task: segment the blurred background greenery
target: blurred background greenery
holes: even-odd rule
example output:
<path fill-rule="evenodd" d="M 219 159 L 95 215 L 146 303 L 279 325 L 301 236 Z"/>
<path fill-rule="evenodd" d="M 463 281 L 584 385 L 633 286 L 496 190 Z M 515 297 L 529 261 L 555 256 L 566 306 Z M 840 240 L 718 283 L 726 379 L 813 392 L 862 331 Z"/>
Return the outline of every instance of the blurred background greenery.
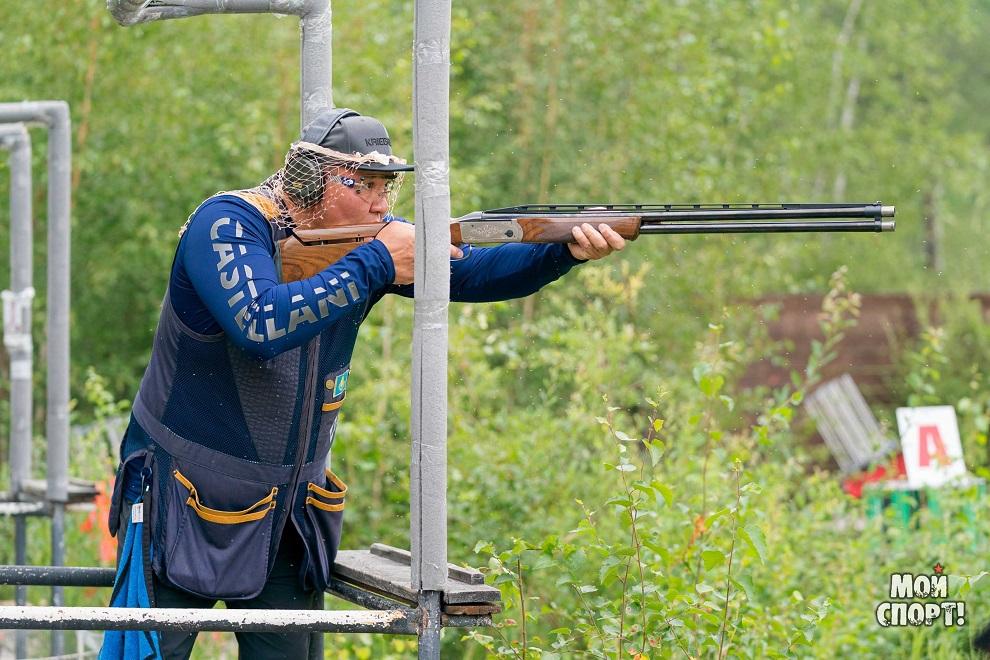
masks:
<path fill-rule="evenodd" d="M 668 655 L 966 655 L 983 599 L 974 581 L 968 628 L 879 629 L 871 614 L 892 570 L 922 572 L 937 560 L 948 566 L 961 590 L 986 567 L 985 499 L 962 493 L 939 512 L 921 511 L 909 530 L 868 512 L 839 491 L 833 464 L 794 412 L 808 374 L 784 390 L 741 390 L 734 384 L 749 364 L 779 350 L 766 336 L 767 312 L 746 302 L 770 293 L 899 293 L 941 302 L 939 319 L 921 318 L 922 336 L 893 357 L 892 400 L 957 405 L 970 469 L 985 476 L 990 332 L 968 293 L 986 290 L 990 68 L 990 7 L 978 0 L 929 3 L 785 0 L 454 2 L 451 44 L 451 188 L 454 215 L 480 208 L 542 202 L 710 202 L 883 201 L 899 209 L 894 235 L 644 237 L 616 258 L 585 266 L 529 300 L 451 308 L 450 405 L 450 556 L 455 561 L 485 565 L 503 585 L 508 606 L 500 628 L 470 642 L 445 634 L 456 655 L 563 656 Z M 133 395 L 148 357 L 178 229 L 199 202 L 214 191 L 252 186 L 278 167 L 298 128 L 298 21 L 270 16 L 213 16 L 120 28 L 99 1 L 0 3 L 0 100 L 68 100 L 73 119 L 72 358 L 77 421 L 109 416 Z M 355 548 L 376 540 L 407 545 L 410 301 L 387 299 L 370 315 L 352 365 L 352 391 L 335 444 L 335 468 L 352 486 L 345 544 Z M 399 153 L 411 157 L 412 2 L 334 3 L 334 102 L 383 119 Z M 38 376 L 43 377 L 45 134 L 34 132 Z M 328 657 L 404 657 L 415 653 L 408 644 L 363 636 L 328 640 Z M 74 452 L 78 476 L 104 480 L 112 468 L 106 441 L 79 440 Z M 98 562 L 98 535 L 80 530 L 69 560 L 85 566 Z M 9 208 L 0 206 L 0 273 L 7 272 Z M 397 212 L 411 215 L 411 178 Z M 35 536 L 34 557 L 44 557 L 44 536 Z M 0 560 L 10 563 L 13 543 L 4 542 Z M 520 584 L 531 605 L 518 612 Z M 6 199 L 9 177 L 0 175 L 0 198 Z M 77 602 L 101 602 L 102 594 L 88 593 Z"/>

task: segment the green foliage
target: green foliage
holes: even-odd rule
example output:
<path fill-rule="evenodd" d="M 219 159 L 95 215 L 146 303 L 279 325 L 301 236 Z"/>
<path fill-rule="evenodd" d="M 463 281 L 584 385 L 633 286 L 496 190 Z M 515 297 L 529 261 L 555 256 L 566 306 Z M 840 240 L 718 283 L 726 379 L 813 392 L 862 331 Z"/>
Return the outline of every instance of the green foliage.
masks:
<path fill-rule="evenodd" d="M 886 596 L 890 572 L 928 572 L 936 561 L 951 565 L 950 591 L 976 611 L 988 598 L 979 588 L 985 563 L 980 550 L 990 526 L 973 515 L 982 498 L 975 490 L 939 493 L 949 505 L 920 511 L 912 527 L 901 526 L 892 516 L 871 516 L 862 503 L 842 495 L 832 477 L 811 467 L 793 443 L 792 415 L 822 363 L 797 376 L 795 389 L 777 394 L 756 410 L 735 409 L 724 374 L 731 372 L 720 326 L 711 327 L 708 340 L 699 346 L 690 386 L 665 388 L 649 399 L 645 424 L 606 402 L 606 415 L 595 420 L 606 436 L 602 450 L 607 457 L 590 487 L 570 506 L 561 501 L 552 514 L 563 521 L 535 541 L 479 542 L 474 551 L 487 558 L 489 582 L 500 587 L 507 610 L 493 631 L 472 631 L 463 636 L 497 657 L 791 657 L 880 656 L 967 657 L 967 635 L 941 626 L 912 631 L 879 628 L 873 610 Z M 837 272 L 822 308 L 823 360 L 856 316 L 858 302 Z"/>
<path fill-rule="evenodd" d="M 990 329 L 985 320 L 980 302 L 955 296 L 942 302 L 933 318 L 928 320 L 918 340 L 904 352 L 896 382 L 902 384 L 898 392 L 910 406 L 951 405 L 956 409 L 963 449 L 969 469 L 984 478 L 990 477 L 988 437 L 990 430 Z"/>

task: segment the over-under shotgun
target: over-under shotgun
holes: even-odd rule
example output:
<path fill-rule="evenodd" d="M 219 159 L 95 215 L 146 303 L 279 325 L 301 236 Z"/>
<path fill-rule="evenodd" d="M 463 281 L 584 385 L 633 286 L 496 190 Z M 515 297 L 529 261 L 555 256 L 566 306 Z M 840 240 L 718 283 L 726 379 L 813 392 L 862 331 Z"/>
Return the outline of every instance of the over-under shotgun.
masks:
<path fill-rule="evenodd" d="M 595 227 L 605 223 L 627 240 L 635 240 L 641 234 L 769 233 L 808 232 L 881 232 L 894 230 L 895 207 L 878 202 L 873 204 L 724 204 L 668 205 L 662 204 L 602 205 L 528 205 L 473 212 L 452 220 L 450 225 L 451 243 L 573 243 L 572 227 L 588 223 Z M 309 278 L 363 243 L 373 239 L 385 224 L 375 223 L 319 229 L 295 229 L 290 236 L 279 242 L 278 253 L 283 281 L 294 281 Z"/>

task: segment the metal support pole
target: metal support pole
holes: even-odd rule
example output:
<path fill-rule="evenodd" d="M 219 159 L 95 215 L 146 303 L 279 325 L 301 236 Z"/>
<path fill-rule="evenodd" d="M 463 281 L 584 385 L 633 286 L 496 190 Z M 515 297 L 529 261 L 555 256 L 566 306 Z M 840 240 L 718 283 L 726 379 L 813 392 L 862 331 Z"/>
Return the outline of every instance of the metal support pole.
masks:
<path fill-rule="evenodd" d="M 8 149 L 11 174 L 10 197 L 10 253 L 11 275 L 10 291 L 3 291 L 4 313 L 4 345 L 10 356 L 11 389 L 10 434 L 10 492 L 14 499 L 19 499 L 25 479 L 30 478 L 32 433 L 32 343 L 33 256 L 31 142 L 30 136 L 23 124 L 0 125 L 0 147 Z"/>
<path fill-rule="evenodd" d="M 52 520 L 51 524 L 52 528 L 52 567 L 60 567 L 64 566 L 64 553 L 65 547 L 64 540 L 65 518 L 65 505 L 56 501 L 52 506 Z M 53 586 L 52 604 L 55 606 L 60 606 L 64 605 L 63 595 L 63 585 L 56 583 Z"/>
<path fill-rule="evenodd" d="M 49 129 L 48 152 L 48 194 L 47 307 L 46 324 L 47 346 L 47 397 L 46 420 L 47 471 L 47 499 L 55 508 L 52 526 L 52 564 L 59 565 L 64 561 L 64 505 L 68 499 L 69 373 L 70 243 L 71 145 L 69 107 L 63 100 L 0 104 L 0 123 L 25 122 L 40 122 Z M 64 649 L 61 634 L 52 633 L 52 655 L 61 655 Z M 55 586 L 52 599 L 56 605 L 62 601 L 62 587 Z"/>
<path fill-rule="evenodd" d="M 451 0 L 415 0 L 413 106 L 413 127 L 416 180 L 415 304 L 412 365 L 412 436 L 410 512 L 411 559 L 411 584 L 420 594 L 420 610 L 423 617 L 419 640 L 419 658 L 439 658 L 441 621 L 440 604 L 447 577 L 446 479 L 447 387 L 450 214 L 449 177 L 449 93 Z"/>
<path fill-rule="evenodd" d="M 26 534 L 27 516 L 18 514 L 15 518 L 15 561 L 18 566 L 22 566 L 27 563 L 26 540 Z M 27 641 L 25 632 L 20 630 L 15 633 L 15 657 L 19 659 L 27 657 Z M 22 606 L 27 605 L 27 587 L 23 585 L 16 585 L 15 590 L 15 605 Z"/>
<path fill-rule="evenodd" d="M 305 11 L 300 14 L 301 38 L 301 126 L 305 126 L 323 109 L 333 107 L 332 84 L 332 13 L 330 0 L 310 0 L 305 3 Z"/>
<path fill-rule="evenodd" d="M 440 658 L 442 620 L 441 606 L 442 591 L 421 591 L 419 600 L 421 621 L 420 621 L 418 647 L 418 659 L 423 660 L 435 660 Z"/>
<path fill-rule="evenodd" d="M 10 193 L 10 254 L 11 274 L 10 291 L 3 291 L 4 345 L 9 354 L 11 382 L 9 453 L 10 475 L 10 494 L 15 501 L 20 499 L 24 480 L 30 477 L 32 446 L 32 404 L 33 344 L 32 340 L 33 258 L 31 141 L 29 133 L 22 124 L 0 124 L 0 148 L 8 149 L 11 174 Z M 15 562 L 19 565 L 26 564 L 26 517 L 18 514 L 15 518 Z M 15 657 L 20 658 L 26 657 L 26 636 L 22 630 L 15 633 Z M 27 590 L 25 586 L 17 586 L 15 590 L 15 604 L 26 605 Z"/>
<path fill-rule="evenodd" d="M 69 325 L 70 305 L 70 247 L 71 143 L 69 109 L 65 102 L 56 102 L 49 108 L 48 213 L 53 223 L 48 227 L 47 274 L 46 298 L 49 311 L 46 324 L 47 346 L 49 364 L 47 386 L 46 430 L 47 442 L 47 499 L 53 504 L 53 514 L 51 529 L 52 566 L 64 565 L 64 522 L 65 504 L 68 500 L 69 420 L 69 377 L 70 355 Z M 64 635 L 52 631 L 52 655 L 59 656 L 64 654 Z M 64 589 L 56 585 L 52 590 L 52 604 L 57 607 L 64 604 Z"/>
<path fill-rule="evenodd" d="M 49 129 L 48 180 L 48 213 L 50 220 L 47 241 L 47 305 L 50 311 L 47 317 L 47 350 L 49 365 L 47 388 L 46 432 L 48 449 L 47 464 L 47 482 L 48 498 L 51 502 L 64 505 L 68 500 L 69 422 L 69 382 L 70 244 L 71 144 L 69 108 L 65 102 L 48 102 L 43 105 Z M 53 565 L 61 565 L 61 557 L 53 557 Z M 64 542 L 61 538 L 54 544 L 61 547 Z"/>
<path fill-rule="evenodd" d="M 416 163 L 416 190 L 415 299 L 412 372 L 411 540 L 413 588 L 426 591 L 443 591 L 447 578 L 446 517 L 447 317 L 449 295 L 449 212 L 448 117 L 450 0 L 416 0 L 415 9 L 413 111 L 414 150 Z"/>

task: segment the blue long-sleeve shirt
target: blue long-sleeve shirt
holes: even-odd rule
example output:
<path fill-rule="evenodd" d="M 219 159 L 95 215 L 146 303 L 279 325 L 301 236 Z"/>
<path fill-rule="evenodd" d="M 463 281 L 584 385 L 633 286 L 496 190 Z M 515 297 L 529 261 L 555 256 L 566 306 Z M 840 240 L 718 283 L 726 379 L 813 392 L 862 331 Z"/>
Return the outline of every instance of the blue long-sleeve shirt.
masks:
<path fill-rule="evenodd" d="M 281 284 L 275 258 L 275 243 L 270 223 L 254 207 L 236 196 L 222 195 L 206 201 L 194 215 L 180 241 L 170 277 L 169 291 L 175 312 L 189 329 L 206 336 L 223 332 L 234 344 L 263 360 L 308 342 L 326 326 L 353 317 L 353 305 L 364 305 L 364 315 L 385 293 L 413 296 L 413 285 L 393 286 L 394 266 L 386 246 L 377 239 L 362 245 L 311 278 Z M 465 249 L 465 258 L 451 261 L 451 301 L 486 302 L 527 296 L 563 275 L 579 262 L 564 245 L 507 244 L 498 247 Z"/>

